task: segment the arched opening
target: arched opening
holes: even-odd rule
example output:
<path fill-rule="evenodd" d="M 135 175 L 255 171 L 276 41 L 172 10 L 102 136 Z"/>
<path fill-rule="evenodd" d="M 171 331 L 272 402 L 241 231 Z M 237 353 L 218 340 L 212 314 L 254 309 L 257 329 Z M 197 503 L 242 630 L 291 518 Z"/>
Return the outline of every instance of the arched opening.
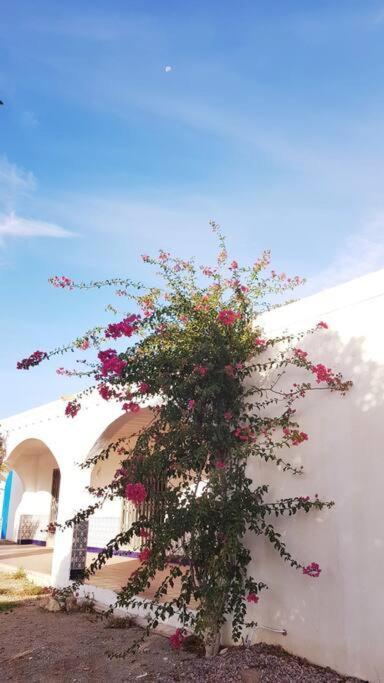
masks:
<path fill-rule="evenodd" d="M 139 511 L 132 504 L 118 498 L 107 502 L 89 518 L 86 562 L 88 566 L 97 553 L 113 538 L 119 533 L 130 527 Z M 136 538 L 128 546 L 120 546 L 107 561 L 87 582 L 92 586 L 117 591 L 126 584 L 127 580 L 140 565 L 139 551 L 144 539 Z M 154 412 L 149 408 L 144 408 L 137 414 L 123 415 L 110 424 L 107 429 L 103 432 L 89 453 L 87 458 L 95 456 L 108 445 L 115 442 L 122 437 L 126 438 L 129 447 L 133 447 L 137 439 L 138 433 L 154 419 Z M 91 472 L 90 482 L 93 487 L 103 486 L 111 481 L 121 462 L 122 456 L 114 452 L 108 459 L 96 463 Z M 158 571 L 152 584 L 141 595 L 152 600 L 166 575 L 167 570 Z M 173 586 L 169 590 L 168 595 L 176 595 L 180 588 L 180 579 L 176 579 Z M 143 504 L 152 506 L 149 514 L 159 514 L 155 501 L 156 495 L 153 501 L 147 501 Z M 165 486 L 166 482 L 152 481 L 151 485 Z M 72 576 L 76 578 L 77 567 L 73 566 L 74 572 Z"/>
<path fill-rule="evenodd" d="M 39 439 L 31 438 L 20 443 L 11 453 L 7 459 L 7 465 L 10 470 L 15 472 L 20 483 L 16 490 L 12 491 L 10 502 L 13 524 L 8 524 L 7 538 L 23 545 L 30 544 L 52 547 L 54 542 L 54 529 L 52 524 L 56 521 L 60 489 L 60 468 L 53 454 L 46 444 Z"/>
<path fill-rule="evenodd" d="M 93 514 L 89 521 L 88 542 L 88 552 L 97 552 L 105 546 L 108 541 L 129 526 L 137 512 L 133 505 L 127 501 L 122 501 L 119 497 L 111 501 L 105 501 L 102 507 Z M 99 438 L 92 448 L 90 456 L 96 455 L 110 444 L 115 442 L 124 437 L 126 447 L 130 448 L 134 446 L 139 432 L 153 420 L 153 411 L 149 408 L 143 408 L 138 414 L 122 415 L 109 425 Z M 108 459 L 96 463 L 91 472 L 90 483 L 92 487 L 101 487 L 111 482 L 122 458 L 117 452 L 113 452 Z M 138 542 L 135 538 L 130 545 L 121 548 L 121 554 L 135 556 L 139 550 Z"/>

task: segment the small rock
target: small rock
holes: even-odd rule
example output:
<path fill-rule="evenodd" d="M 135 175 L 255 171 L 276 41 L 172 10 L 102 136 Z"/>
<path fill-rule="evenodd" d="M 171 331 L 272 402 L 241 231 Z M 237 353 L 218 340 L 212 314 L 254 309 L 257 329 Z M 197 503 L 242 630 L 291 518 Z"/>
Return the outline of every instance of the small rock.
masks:
<path fill-rule="evenodd" d="M 246 669 L 241 672 L 241 683 L 261 683 L 262 680 L 260 671 L 256 669 Z"/>
<path fill-rule="evenodd" d="M 57 612 L 61 610 L 61 608 L 60 604 L 55 598 L 51 597 L 48 601 L 46 605 L 44 607 L 45 610 L 52 612 Z"/>
<path fill-rule="evenodd" d="M 224 655 L 226 652 L 227 654 L 228 648 L 225 648 L 219 651 L 220 656 L 221 655 Z"/>

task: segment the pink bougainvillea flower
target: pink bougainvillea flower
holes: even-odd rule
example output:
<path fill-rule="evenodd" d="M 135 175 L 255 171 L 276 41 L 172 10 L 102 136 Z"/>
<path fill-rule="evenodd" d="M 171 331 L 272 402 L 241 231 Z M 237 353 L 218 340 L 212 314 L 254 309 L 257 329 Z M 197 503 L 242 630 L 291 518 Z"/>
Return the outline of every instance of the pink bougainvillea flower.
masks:
<path fill-rule="evenodd" d="M 139 532 L 139 536 L 142 538 L 148 538 L 150 535 L 150 531 L 144 528 L 141 528 Z"/>
<path fill-rule="evenodd" d="M 149 548 L 145 548 L 139 552 L 139 560 L 142 562 L 148 561 L 149 560 L 151 556 L 151 552 Z"/>
<path fill-rule="evenodd" d="M 61 367 L 56 370 L 56 374 L 64 376 L 72 376 L 76 373 L 73 371 L 68 370 L 63 367 Z"/>
<path fill-rule="evenodd" d="M 210 307 L 209 304 L 197 304 L 194 306 L 194 310 L 199 311 L 205 312 L 209 312 L 210 311 Z"/>
<path fill-rule="evenodd" d="M 283 432 L 285 437 L 292 442 L 293 445 L 298 445 L 302 443 L 303 441 L 307 441 L 308 439 L 308 435 L 304 432 L 300 432 L 297 430 L 292 430 L 284 427 Z"/>
<path fill-rule="evenodd" d="M 202 365 L 198 365 L 194 367 L 194 371 L 203 377 L 207 374 L 208 370 L 208 368 Z"/>
<path fill-rule="evenodd" d="M 215 463 L 215 467 L 218 469 L 224 469 L 225 467 L 225 462 L 222 460 L 217 460 Z"/>
<path fill-rule="evenodd" d="M 149 393 L 150 389 L 150 385 L 149 384 L 145 382 L 141 382 L 138 387 L 138 389 L 139 393 L 144 394 Z"/>
<path fill-rule="evenodd" d="M 69 278 L 65 276 L 54 276 L 50 278 L 49 277 L 49 282 L 55 287 L 60 288 L 64 288 L 73 289 L 74 287 L 74 281 Z"/>
<path fill-rule="evenodd" d="M 323 321 L 319 321 L 321 322 L 318 322 L 316 327 L 319 329 L 323 328 L 324 329 L 328 329 L 329 327 L 327 323 Z"/>
<path fill-rule="evenodd" d="M 196 401 L 194 399 L 190 399 L 188 402 L 187 407 L 189 411 L 193 411 L 194 410 L 196 405 Z"/>
<path fill-rule="evenodd" d="M 140 411 L 140 406 L 136 403 L 132 401 L 128 402 L 127 402 L 122 405 L 122 409 L 126 412 L 129 412 L 136 413 Z"/>
<path fill-rule="evenodd" d="M 217 273 L 217 269 L 214 269 L 210 267 L 202 267 L 202 272 L 205 276 L 212 277 Z"/>
<path fill-rule="evenodd" d="M 140 301 L 144 308 L 145 309 L 150 309 L 152 312 L 155 306 L 154 299 L 150 296 L 145 296 L 140 298 Z"/>
<path fill-rule="evenodd" d="M 85 338 L 80 345 L 80 348 L 83 350 L 87 350 L 89 348 L 90 344 L 90 343 L 88 339 L 89 338 Z"/>
<path fill-rule="evenodd" d="M 138 506 L 146 500 L 147 496 L 147 491 L 145 487 L 142 483 L 138 482 L 136 483 L 129 483 L 126 485 L 124 493 L 126 498 L 131 501 L 134 505 Z"/>
<path fill-rule="evenodd" d="M 23 369 L 28 370 L 30 367 L 39 365 L 44 359 L 48 358 L 48 353 L 40 351 L 36 351 L 28 357 L 17 362 L 17 369 Z"/>
<path fill-rule="evenodd" d="M 229 266 L 229 269 L 232 270 L 234 270 L 238 268 L 238 264 L 237 261 L 233 260 Z"/>
<path fill-rule="evenodd" d="M 310 564 L 303 568 L 303 574 L 307 575 L 314 578 L 318 578 L 320 576 L 321 570 L 318 564 L 314 562 L 310 563 Z"/>
<path fill-rule="evenodd" d="M 303 503 L 307 502 L 311 499 L 310 498 L 309 496 L 301 496 L 297 498 L 299 499 L 298 500 Z"/>
<path fill-rule="evenodd" d="M 150 258 L 148 255 L 145 254 L 141 256 L 141 257 L 144 263 L 145 262 L 149 262 Z"/>
<path fill-rule="evenodd" d="M 317 383 L 325 382 L 329 383 L 334 380 L 334 376 L 331 369 L 326 367 L 322 364 L 317 364 L 311 368 L 312 372 L 316 375 L 316 379 Z"/>
<path fill-rule="evenodd" d="M 199 311 L 205 312 L 209 312 L 211 308 L 210 300 L 208 295 L 207 294 L 202 296 L 199 302 L 194 305 L 194 310 Z"/>
<path fill-rule="evenodd" d="M 76 399 L 72 401 L 68 402 L 68 403 L 65 409 L 65 415 L 68 417 L 75 417 L 81 408 L 81 406 Z"/>
<path fill-rule="evenodd" d="M 241 314 L 232 310 L 228 309 L 224 309 L 218 313 L 218 318 L 219 322 L 225 326 L 232 326 L 236 321 L 238 319 L 241 317 Z"/>
<path fill-rule="evenodd" d="M 181 629 L 177 629 L 174 634 L 170 636 L 169 641 L 172 648 L 177 650 L 181 648 L 185 639 L 185 637 Z"/>
<path fill-rule="evenodd" d="M 308 355 L 308 353 L 299 348 L 295 348 L 294 351 L 294 355 L 300 360 L 305 361 Z"/>
<path fill-rule="evenodd" d="M 232 280 L 227 280 L 225 281 L 228 286 L 233 288 L 235 289 L 240 288 L 241 284 L 240 280 L 235 278 L 230 279 Z"/>
<path fill-rule="evenodd" d="M 250 592 L 247 597 L 247 602 L 257 604 L 259 601 L 259 597 L 254 592 Z"/>
<path fill-rule="evenodd" d="M 107 385 L 103 384 L 102 384 L 98 386 L 98 391 L 100 395 L 104 400 L 108 400 L 113 396 L 113 392 Z"/>
<path fill-rule="evenodd" d="M 98 352 L 98 358 L 101 362 L 102 366 L 100 371 L 103 378 L 109 374 L 113 374 L 120 375 L 127 364 L 125 360 L 120 359 L 117 355 L 116 350 L 112 349 L 106 349 L 108 350 Z"/>
<path fill-rule="evenodd" d="M 264 339 L 260 338 L 256 338 L 254 341 L 255 346 L 262 347 L 264 347 L 267 343 L 268 342 Z"/>
<path fill-rule="evenodd" d="M 162 262 L 166 262 L 170 257 L 170 253 L 165 251 L 161 249 L 159 251 L 159 258 Z"/>
<path fill-rule="evenodd" d="M 251 428 L 252 427 L 246 426 L 242 426 L 244 427 L 238 427 L 235 429 L 233 433 L 235 437 L 244 442 L 247 442 L 254 441 L 256 437 L 255 434 Z"/>
<path fill-rule="evenodd" d="M 231 421 L 233 417 L 233 413 L 230 411 L 225 411 L 223 415 L 224 419 L 227 421 Z"/>
<path fill-rule="evenodd" d="M 137 330 L 137 322 L 140 318 L 136 315 L 132 314 L 133 315 L 128 316 L 118 323 L 113 323 L 109 324 L 105 333 L 105 338 L 113 338 L 115 339 L 124 336 L 131 337 L 133 333 Z"/>

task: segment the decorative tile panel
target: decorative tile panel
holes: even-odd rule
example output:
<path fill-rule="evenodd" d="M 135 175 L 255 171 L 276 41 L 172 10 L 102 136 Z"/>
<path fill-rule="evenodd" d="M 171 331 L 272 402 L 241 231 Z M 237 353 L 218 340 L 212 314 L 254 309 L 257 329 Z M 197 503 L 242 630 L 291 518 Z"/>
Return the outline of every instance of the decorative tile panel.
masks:
<path fill-rule="evenodd" d="M 46 530 L 49 520 L 49 516 L 39 515 L 21 515 L 20 518 L 18 532 L 17 541 L 19 544 L 36 542 L 43 543 L 47 540 L 47 534 Z"/>
<path fill-rule="evenodd" d="M 88 520 L 84 520 L 74 525 L 73 534 L 71 560 L 70 579 L 79 579 L 82 575 L 86 565 L 87 542 L 88 538 Z"/>

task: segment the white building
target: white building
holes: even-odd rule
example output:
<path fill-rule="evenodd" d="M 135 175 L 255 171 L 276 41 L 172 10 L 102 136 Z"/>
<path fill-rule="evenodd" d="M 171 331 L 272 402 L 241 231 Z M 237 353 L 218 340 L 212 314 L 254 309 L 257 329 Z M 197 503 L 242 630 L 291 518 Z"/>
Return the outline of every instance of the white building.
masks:
<path fill-rule="evenodd" d="M 315 561 L 322 567 L 321 579 L 313 580 L 288 567 L 265 541 L 248 538 L 253 557 L 253 575 L 269 583 L 270 589 L 250 611 L 250 616 L 263 626 L 250 635 L 256 639 L 280 644 L 288 650 L 321 665 L 374 682 L 384 681 L 384 653 L 382 642 L 384 627 L 384 537 L 382 508 L 384 477 L 384 275 L 382 270 L 328 290 L 267 314 L 262 320 L 267 334 L 304 329 L 323 319 L 329 324 L 329 329 L 307 339 L 302 345 L 314 361 L 329 365 L 354 382 L 352 390 L 343 398 L 336 393 L 314 392 L 298 412 L 301 424 L 310 437 L 307 443 L 290 452 L 296 463 L 304 465 L 305 474 L 299 478 L 278 471 L 271 465 L 250 462 L 250 471 L 255 480 L 271 483 L 276 498 L 292 495 L 315 495 L 336 501 L 336 506 L 329 511 L 297 516 L 277 522 L 294 554 L 305 563 Z M 74 420 L 64 417 L 64 402 L 57 401 L 6 419 L 1 424 L 1 431 L 7 435 L 7 463 L 15 473 L 8 517 L 7 538 L 20 544 L 29 544 L 34 558 L 44 556 L 46 583 L 63 586 L 84 566 L 86 550 L 92 554 L 121 529 L 127 511 L 117 499 L 92 516 L 89 524 L 51 536 L 42 531 L 50 520 L 65 521 L 90 501 L 85 486 L 107 483 L 116 468 L 117 461 L 98 464 L 92 471 L 77 466 L 93 452 L 122 435 L 133 436 L 151 415 L 150 406 L 131 416 L 121 415 L 121 407 L 92 397 Z M 99 601 L 109 605 L 113 596 L 111 591 L 124 572 L 127 579 L 135 563 L 135 547 L 126 547 L 126 557 L 117 557 L 92 582 L 92 590 Z M 19 548 L 15 546 L 15 564 Z"/>

